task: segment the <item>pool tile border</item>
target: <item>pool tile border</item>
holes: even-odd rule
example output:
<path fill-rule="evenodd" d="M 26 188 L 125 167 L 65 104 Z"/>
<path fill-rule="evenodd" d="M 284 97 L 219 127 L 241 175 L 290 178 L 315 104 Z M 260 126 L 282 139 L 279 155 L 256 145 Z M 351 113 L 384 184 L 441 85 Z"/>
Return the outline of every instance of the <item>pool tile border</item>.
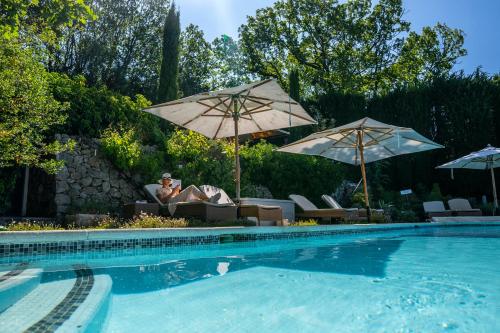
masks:
<path fill-rule="evenodd" d="M 338 226 L 292 227 L 230 228 L 151 230 L 138 229 L 134 230 L 110 230 L 100 231 L 94 230 L 84 231 L 24 233 L 24 238 L 22 232 L 10 233 L 0 233 L 0 256 L 4 257 L 55 254 L 79 254 L 91 251 L 172 247 L 217 244 L 232 242 L 245 242 L 302 238 L 340 235 L 349 234 L 361 234 L 417 228 L 426 228 L 460 226 L 483 226 L 500 225 L 500 223 L 474 223 L 414 223 L 410 224 Z"/>
<path fill-rule="evenodd" d="M 69 319 L 76 310 L 85 300 L 89 294 L 94 284 L 94 277 L 93 272 L 87 265 L 76 265 L 73 267 L 76 277 L 75 282 L 71 290 L 61 302 L 44 317 L 27 329 L 25 332 L 34 333 L 54 333 L 65 321 Z"/>

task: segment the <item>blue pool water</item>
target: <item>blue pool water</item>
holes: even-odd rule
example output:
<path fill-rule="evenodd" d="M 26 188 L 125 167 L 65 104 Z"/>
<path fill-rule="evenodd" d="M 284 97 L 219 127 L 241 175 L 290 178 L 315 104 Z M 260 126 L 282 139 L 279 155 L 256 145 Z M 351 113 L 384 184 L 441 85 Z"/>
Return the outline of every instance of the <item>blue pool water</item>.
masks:
<path fill-rule="evenodd" d="M 16 258 L 20 262 L 28 262 L 29 267 L 42 269 L 40 287 L 71 278 L 75 265 L 83 265 L 92 271 L 95 285 L 101 281 L 112 281 L 111 290 L 87 331 L 120 332 L 474 332 L 500 332 L 500 227 L 496 226 L 476 227 L 422 228 L 375 233 L 276 241 L 238 243 L 192 247 L 117 251 L 71 256 Z M 13 266 L 12 258 L 1 258 L 0 271 Z"/>

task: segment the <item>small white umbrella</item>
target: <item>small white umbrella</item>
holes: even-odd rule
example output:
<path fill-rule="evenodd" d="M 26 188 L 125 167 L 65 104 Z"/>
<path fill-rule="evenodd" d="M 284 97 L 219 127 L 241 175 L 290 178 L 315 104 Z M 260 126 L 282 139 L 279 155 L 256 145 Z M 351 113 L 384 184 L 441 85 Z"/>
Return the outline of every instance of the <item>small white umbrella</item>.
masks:
<path fill-rule="evenodd" d="M 479 151 L 471 153 L 467 155 L 446 163 L 435 168 L 444 169 L 456 169 L 460 168 L 467 169 L 486 170 L 490 169 L 493 191 L 494 203 L 495 211 L 498 207 L 498 203 L 495 180 L 494 172 L 494 168 L 500 167 L 500 148 L 493 147 L 489 144 L 487 147 Z"/>
<path fill-rule="evenodd" d="M 235 137 L 236 191 L 236 201 L 240 200 L 240 181 L 239 148 L 238 136 L 246 134 L 304 125 L 315 124 L 316 122 L 302 107 L 299 103 L 295 101 L 284 91 L 274 79 L 270 79 L 214 92 L 207 92 L 173 101 L 152 106 L 143 110 L 165 119 L 178 125 L 197 132 L 213 139 L 229 137 Z"/>
<path fill-rule="evenodd" d="M 395 156 L 419 152 L 444 147 L 419 134 L 411 128 L 400 127 L 383 123 L 369 118 L 364 118 L 349 124 L 315 133 L 305 138 L 279 148 L 277 151 L 321 156 L 353 165 L 360 165 L 363 179 L 365 202 L 369 213 L 369 202 L 365 168 L 365 164 L 375 161 Z"/>

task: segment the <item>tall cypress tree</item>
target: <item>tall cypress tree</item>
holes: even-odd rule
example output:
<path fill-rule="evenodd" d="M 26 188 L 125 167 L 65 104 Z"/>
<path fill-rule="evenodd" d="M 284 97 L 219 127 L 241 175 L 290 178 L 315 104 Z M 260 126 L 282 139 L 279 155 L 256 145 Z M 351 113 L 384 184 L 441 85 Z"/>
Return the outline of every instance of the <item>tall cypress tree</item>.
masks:
<path fill-rule="evenodd" d="M 157 102 L 161 103 L 177 99 L 178 95 L 178 73 L 179 55 L 180 23 L 179 11 L 176 10 L 175 3 L 172 3 L 165 21 L 163 36 L 163 41 L 162 60 L 159 80 L 158 97 Z"/>
<path fill-rule="evenodd" d="M 297 69 L 293 69 L 290 71 L 289 78 L 289 93 L 291 97 L 292 98 L 296 101 L 300 103 L 300 89 L 299 74 Z"/>

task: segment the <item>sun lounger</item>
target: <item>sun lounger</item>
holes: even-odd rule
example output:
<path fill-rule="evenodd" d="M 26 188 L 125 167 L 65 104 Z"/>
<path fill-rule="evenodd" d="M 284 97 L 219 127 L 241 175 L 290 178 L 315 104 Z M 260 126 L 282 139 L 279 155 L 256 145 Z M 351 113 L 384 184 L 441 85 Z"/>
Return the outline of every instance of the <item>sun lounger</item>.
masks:
<path fill-rule="evenodd" d="M 255 217 L 257 220 L 257 225 L 261 225 L 261 221 L 275 221 L 279 226 L 283 219 L 282 208 L 278 206 L 256 205 L 248 204 L 244 205 L 240 204 L 238 207 L 238 217 L 246 218 L 249 217 Z M 227 194 L 224 190 L 210 185 L 203 185 L 199 187 L 208 197 L 212 197 L 220 193 L 220 197 L 216 203 L 223 204 L 229 204 L 236 205 Z"/>
<path fill-rule="evenodd" d="M 220 220 L 218 221 L 231 220 L 237 220 L 237 207 L 233 204 L 227 204 L 212 203 L 205 201 L 199 201 L 197 202 L 183 202 L 177 203 L 175 211 L 174 217 L 191 217 L 200 219 L 205 221 Z M 156 195 L 156 190 L 162 185 L 156 184 L 149 184 L 144 186 L 144 189 L 150 199 L 157 203 L 162 207 L 167 207 L 167 205 L 161 202 Z"/>
<path fill-rule="evenodd" d="M 341 209 L 334 208 L 320 209 L 316 206 L 309 200 L 303 196 L 294 194 L 292 194 L 288 197 L 293 201 L 301 208 L 302 212 L 295 214 L 299 217 L 308 218 L 330 218 L 328 219 L 337 218 L 341 219 L 352 218 L 357 218 L 358 216 L 357 209 L 356 211 L 348 210 L 340 208 Z"/>
<path fill-rule="evenodd" d="M 453 213 L 457 215 L 458 216 L 482 216 L 482 213 L 480 209 L 473 209 L 467 199 L 459 198 L 455 198 L 457 199 L 452 199 L 448 201 L 448 204 Z"/>
<path fill-rule="evenodd" d="M 448 217 L 452 215 L 452 211 L 450 210 L 446 210 L 446 209 L 443 202 L 441 201 L 431 201 L 427 202 L 423 202 L 424 213 L 428 219 L 432 219 L 434 217 Z"/>
<path fill-rule="evenodd" d="M 322 200 L 331 208 L 338 209 L 343 209 L 350 213 L 357 213 L 358 217 L 361 219 L 366 219 L 367 217 L 367 213 L 366 209 L 362 208 L 343 208 L 334 198 L 329 195 L 325 194 L 321 196 Z M 384 214 L 384 210 L 382 209 L 371 209 L 372 216 L 375 215 L 382 215 Z"/>

